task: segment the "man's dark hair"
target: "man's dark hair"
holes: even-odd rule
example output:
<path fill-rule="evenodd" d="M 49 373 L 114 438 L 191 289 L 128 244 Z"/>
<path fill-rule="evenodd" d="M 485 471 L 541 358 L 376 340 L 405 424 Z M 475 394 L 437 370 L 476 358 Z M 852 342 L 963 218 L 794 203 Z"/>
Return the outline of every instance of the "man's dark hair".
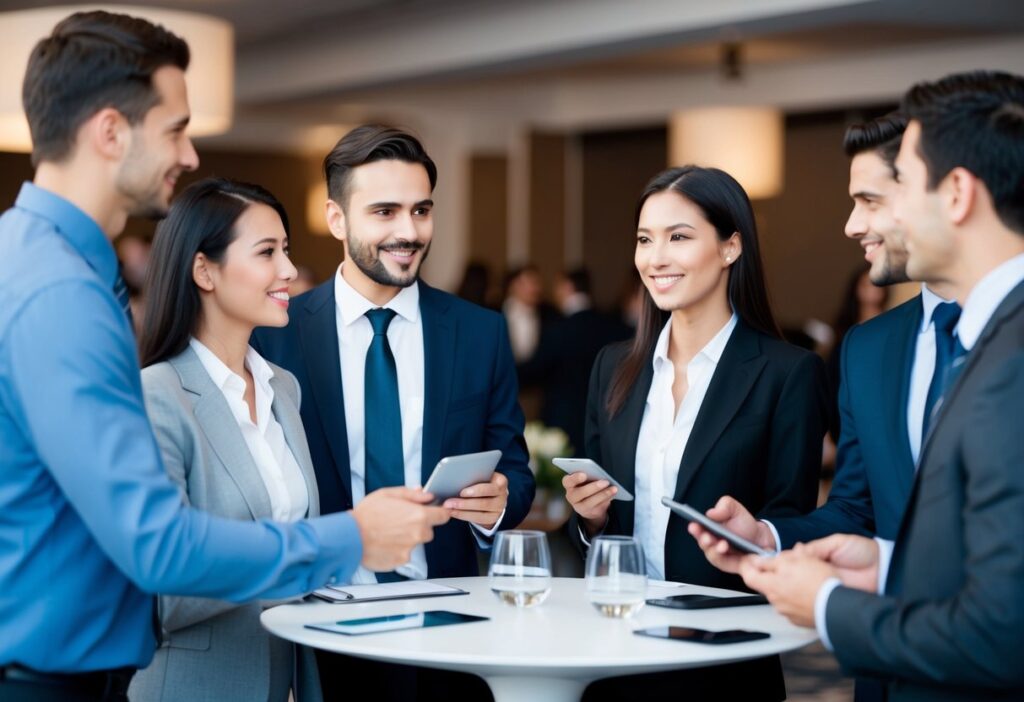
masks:
<path fill-rule="evenodd" d="M 346 134 L 324 159 L 324 172 L 327 184 L 329 198 L 339 204 L 343 209 L 347 209 L 352 170 L 359 166 L 382 160 L 398 160 L 406 163 L 422 165 L 426 170 L 432 191 L 436 184 L 437 172 L 435 164 L 427 154 L 419 140 L 407 133 L 397 129 L 381 125 L 362 125 Z"/>
<path fill-rule="evenodd" d="M 591 277 L 589 271 L 583 267 L 577 267 L 564 273 L 565 279 L 572 285 L 575 292 L 587 295 L 591 295 Z"/>
<path fill-rule="evenodd" d="M 899 150 L 907 122 L 906 116 L 898 112 L 892 112 L 867 122 L 850 125 L 845 132 L 843 146 L 845 154 L 850 158 L 866 152 L 872 152 L 878 155 L 891 170 L 895 179 L 896 173 L 894 163 Z"/>
<path fill-rule="evenodd" d="M 110 106 L 120 112 L 131 125 L 138 124 L 160 98 L 152 84 L 152 74 L 165 65 L 187 70 L 190 57 L 188 46 L 184 40 L 160 26 L 132 16 L 98 11 L 73 13 L 57 24 L 50 35 L 37 43 L 30 56 L 23 84 L 22 99 L 33 142 L 32 164 L 37 165 L 42 161 L 62 161 L 71 154 L 79 128 L 98 111 Z"/>
<path fill-rule="evenodd" d="M 962 167 L 982 181 L 991 195 L 995 211 L 1003 224 L 1017 233 L 1024 234 L 1024 77 L 1003 72 L 977 71 L 950 75 L 936 82 L 919 82 L 904 95 L 901 109 L 909 119 L 920 124 L 921 132 L 917 152 L 926 165 L 929 189 L 934 189 L 953 168 Z"/>

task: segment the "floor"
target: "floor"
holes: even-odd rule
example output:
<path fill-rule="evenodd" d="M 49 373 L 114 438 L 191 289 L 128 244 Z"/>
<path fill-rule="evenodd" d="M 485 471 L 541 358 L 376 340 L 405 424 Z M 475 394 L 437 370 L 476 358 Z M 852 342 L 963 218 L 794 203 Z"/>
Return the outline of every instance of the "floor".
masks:
<path fill-rule="evenodd" d="M 835 659 L 821 644 L 817 642 L 802 649 L 782 656 L 784 672 L 789 702 L 849 702 L 853 700 L 853 679 L 842 676 Z"/>

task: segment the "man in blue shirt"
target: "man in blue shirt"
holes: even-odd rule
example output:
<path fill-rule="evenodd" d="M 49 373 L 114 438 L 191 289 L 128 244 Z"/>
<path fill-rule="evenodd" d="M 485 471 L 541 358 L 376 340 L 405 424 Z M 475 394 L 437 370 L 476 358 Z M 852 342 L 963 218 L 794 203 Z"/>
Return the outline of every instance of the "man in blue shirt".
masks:
<path fill-rule="evenodd" d="M 163 216 L 179 173 L 196 168 L 198 159 L 185 131 L 189 116 L 184 80 L 189 48 L 181 39 L 140 19 L 90 11 L 66 18 L 32 52 L 24 84 L 24 103 L 34 142 L 35 181 L 24 185 L 14 207 L 0 217 L 0 698 L 7 700 L 122 700 L 132 670 L 147 665 L 155 648 L 153 592 L 238 600 L 295 596 L 334 580 L 347 580 L 359 565 L 386 571 L 408 560 L 411 548 L 432 538 L 432 527 L 448 521 L 447 510 L 425 506 L 431 496 L 404 487 L 378 491 L 350 511 L 289 524 L 224 520 L 187 508 L 161 467 L 158 449 L 145 413 L 124 288 L 110 240 L 120 232 L 128 215 Z"/>

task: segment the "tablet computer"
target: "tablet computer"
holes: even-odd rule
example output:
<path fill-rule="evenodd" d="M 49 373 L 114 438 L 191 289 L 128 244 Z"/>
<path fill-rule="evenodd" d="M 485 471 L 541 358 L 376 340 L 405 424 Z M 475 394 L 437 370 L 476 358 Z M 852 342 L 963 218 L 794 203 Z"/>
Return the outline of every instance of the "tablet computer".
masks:
<path fill-rule="evenodd" d="M 439 504 L 448 498 L 457 497 L 462 490 L 474 484 L 489 482 L 502 455 L 500 449 L 483 452 L 445 457 L 440 460 L 424 486 L 424 490 L 431 493 L 435 496 L 434 504 Z"/>
<path fill-rule="evenodd" d="M 696 522 L 708 531 L 725 540 L 734 548 L 744 553 L 753 554 L 761 556 L 775 556 L 774 552 L 766 550 L 733 532 L 700 512 L 689 505 L 676 502 L 667 497 L 663 497 L 661 501 L 663 505 L 667 507 L 687 521 Z"/>
<path fill-rule="evenodd" d="M 306 628 L 348 635 L 361 635 L 391 631 L 424 628 L 489 620 L 485 617 L 441 610 L 361 618 L 305 625 Z"/>
<path fill-rule="evenodd" d="M 612 485 L 618 488 L 618 492 L 613 496 L 613 500 L 631 501 L 634 499 L 630 492 L 623 487 L 620 483 L 613 478 L 600 466 L 592 460 L 584 458 L 555 458 L 552 463 L 569 475 L 582 471 L 591 481 L 600 480 L 606 480 Z"/>

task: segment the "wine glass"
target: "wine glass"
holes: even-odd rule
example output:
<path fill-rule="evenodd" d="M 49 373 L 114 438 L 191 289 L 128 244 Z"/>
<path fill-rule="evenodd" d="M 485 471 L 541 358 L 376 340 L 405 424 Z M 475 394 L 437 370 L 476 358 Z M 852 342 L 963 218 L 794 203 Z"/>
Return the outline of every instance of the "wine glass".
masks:
<path fill-rule="evenodd" d="M 602 615 L 617 618 L 628 618 L 641 609 L 645 602 L 647 585 L 646 566 L 642 547 L 634 538 L 625 536 L 601 536 L 594 539 L 590 547 L 586 564 L 586 587 L 588 599 Z"/>
<path fill-rule="evenodd" d="M 541 604 L 547 598 L 551 588 L 551 557 L 545 533 L 540 531 L 510 530 L 496 533 L 488 573 L 490 589 L 504 603 L 518 607 L 529 607 Z"/>

